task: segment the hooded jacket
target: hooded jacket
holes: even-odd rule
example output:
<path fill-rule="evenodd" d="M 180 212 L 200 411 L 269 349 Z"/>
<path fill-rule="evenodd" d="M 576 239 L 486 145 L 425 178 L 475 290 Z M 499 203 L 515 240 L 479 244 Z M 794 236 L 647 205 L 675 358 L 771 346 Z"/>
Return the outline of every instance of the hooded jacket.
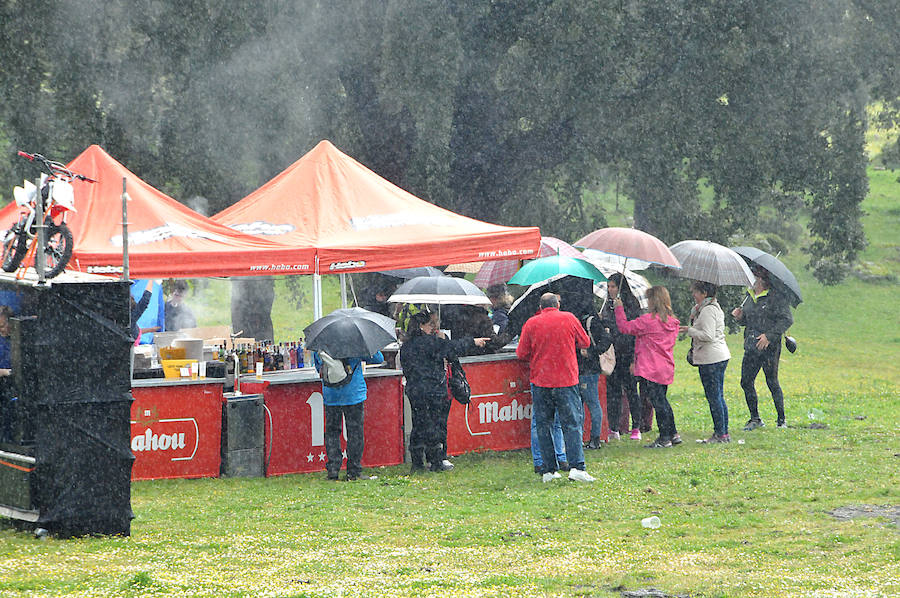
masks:
<path fill-rule="evenodd" d="M 627 320 L 622 306 L 615 306 L 615 315 L 619 332 L 635 335 L 634 375 L 659 384 L 668 385 L 674 381 L 674 363 L 673 350 L 679 331 L 680 321 L 675 317 L 670 315 L 664 323 L 654 314 L 645 313 L 633 320 Z"/>

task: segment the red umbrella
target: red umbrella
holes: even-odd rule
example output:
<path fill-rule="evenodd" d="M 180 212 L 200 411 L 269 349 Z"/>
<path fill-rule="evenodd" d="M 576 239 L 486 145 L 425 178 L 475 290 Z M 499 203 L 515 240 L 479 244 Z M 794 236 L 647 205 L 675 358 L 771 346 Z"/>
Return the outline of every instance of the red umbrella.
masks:
<path fill-rule="evenodd" d="M 589 248 L 630 259 L 637 259 L 663 266 L 675 268 L 681 268 L 680 262 L 663 242 L 650 234 L 636 229 L 616 227 L 610 227 L 597 230 L 580 239 L 573 244 L 576 246 Z"/>

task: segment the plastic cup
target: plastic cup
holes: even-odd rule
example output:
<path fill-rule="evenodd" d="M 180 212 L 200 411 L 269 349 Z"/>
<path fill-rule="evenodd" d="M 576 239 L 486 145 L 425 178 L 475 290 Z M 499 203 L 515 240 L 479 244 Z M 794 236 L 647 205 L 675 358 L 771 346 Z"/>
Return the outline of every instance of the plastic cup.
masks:
<path fill-rule="evenodd" d="M 654 515 L 654 516 L 647 517 L 641 520 L 641 524 L 643 528 L 652 529 L 658 529 L 661 524 L 659 517 Z"/>
<path fill-rule="evenodd" d="M 262 379 L 263 375 L 263 362 L 256 362 L 255 365 L 255 372 L 256 378 L 261 379 Z"/>
<path fill-rule="evenodd" d="M 206 378 L 207 370 L 207 361 L 203 361 L 199 363 L 199 377 L 202 378 Z"/>

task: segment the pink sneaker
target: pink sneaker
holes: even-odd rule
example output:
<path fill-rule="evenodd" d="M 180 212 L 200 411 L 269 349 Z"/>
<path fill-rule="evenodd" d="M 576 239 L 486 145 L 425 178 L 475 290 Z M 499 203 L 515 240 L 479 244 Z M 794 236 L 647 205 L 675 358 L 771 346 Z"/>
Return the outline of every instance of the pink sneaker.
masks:
<path fill-rule="evenodd" d="M 631 430 L 630 437 L 631 440 L 641 440 L 642 438 L 639 428 L 636 428 Z"/>

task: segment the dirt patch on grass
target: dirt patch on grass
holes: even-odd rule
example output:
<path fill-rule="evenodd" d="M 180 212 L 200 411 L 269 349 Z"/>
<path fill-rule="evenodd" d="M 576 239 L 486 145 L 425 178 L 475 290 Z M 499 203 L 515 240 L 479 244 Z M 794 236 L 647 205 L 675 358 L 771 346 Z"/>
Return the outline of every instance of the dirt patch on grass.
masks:
<path fill-rule="evenodd" d="M 872 518 L 879 517 L 889 519 L 900 531 L 900 506 L 894 505 L 846 505 L 827 512 L 827 513 L 840 520 L 849 520 L 864 517 Z"/>
<path fill-rule="evenodd" d="M 655 588 L 642 588 L 644 589 L 626 590 L 622 590 L 621 593 L 624 598 L 686 598 L 685 595 L 675 594 L 669 594 L 662 590 Z"/>

